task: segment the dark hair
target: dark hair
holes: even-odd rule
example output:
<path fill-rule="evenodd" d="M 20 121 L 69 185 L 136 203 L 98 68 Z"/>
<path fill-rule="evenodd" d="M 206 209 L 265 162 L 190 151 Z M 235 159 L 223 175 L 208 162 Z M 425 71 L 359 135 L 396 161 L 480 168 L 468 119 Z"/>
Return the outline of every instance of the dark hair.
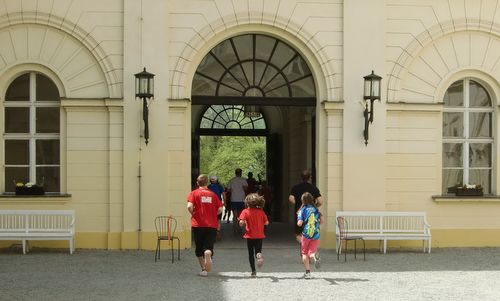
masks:
<path fill-rule="evenodd" d="M 205 174 L 200 174 L 197 178 L 197 185 L 201 187 L 207 186 L 208 184 L 208 176 Z"/>
<path fill-rule="evenodd" d="M 251 193 L 246 196 L 245 201 L 246 206 L 250 208 L 264 208 L 265 202 L 264 197 L 256 193 Z"/>
<path fill-rule="evenodd" d="M 308 170 L 303 170 L 301 173 L 301 178 L 304 182 L 307 181 L 311 178 L 311 172 Z"/>
<path fill-rule="evenodd" d="M 253 173 L 252 172 L 248 172 L 247 176 L 249 177 L 247 178 L 252 178 L 253 177 Z"/>
<path fill-rule="evenodd" d="M 307 192 L 306 192 L 302 194 L 301 199 L 303 204 L 306 205 L 314 205 L 314 198 L 311 193 Z"/>
<path fill-rule="evenodd" d="M 235 171 L 235 175 L 237 176 L 241 176 L 242 174 L 242 170 L 240 168 L 236 168 Z"/>

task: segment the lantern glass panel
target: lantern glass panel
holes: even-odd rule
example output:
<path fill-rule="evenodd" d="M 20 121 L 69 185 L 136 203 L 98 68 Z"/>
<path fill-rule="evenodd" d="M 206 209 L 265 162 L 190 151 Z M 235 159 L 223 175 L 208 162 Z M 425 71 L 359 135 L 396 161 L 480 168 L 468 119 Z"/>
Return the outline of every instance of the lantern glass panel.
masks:
<path fill-rule="evenodd" d="M 148 79 L 146 78 L 142 78 L 141 77 L 139 86 L 140 90 L 140 94 L 146 94 L 148 93 L 147 88 L 148 90 Z"/>
<path fill-rule="evenodd" d="M 364 94 L 365 98 L 369 98 L 371 95 L 371 81 L 369 80 L 365 80 L 364 85 Z"/>
<path fill-rule="evenodd" d="M 375 80 L 372 81 L 372 88 L 371 93 L 370 95 L 374 98 L 380 98 L 380 81 L 375 79 Z"/>
<path fill-rule="evenodd" d="M 149 88 L 148 93 L 152 95 L 154 90 L 154 82 L 153 78 L 150 78 L 149 81 Z"/>

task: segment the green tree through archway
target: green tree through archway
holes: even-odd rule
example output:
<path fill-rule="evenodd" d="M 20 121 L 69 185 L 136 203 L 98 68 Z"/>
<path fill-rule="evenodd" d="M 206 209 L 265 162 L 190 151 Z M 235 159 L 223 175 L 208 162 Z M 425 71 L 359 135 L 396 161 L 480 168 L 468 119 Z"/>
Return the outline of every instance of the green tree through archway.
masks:
<path fill-rule="evenodd" d="M 211 175 L 217 175 L 221 184 L 225 185 L 234 175 L 234 169 L 240 167 L 243 171 L 244 178 L 249 171 L 253 172 L 255 179 L 259 174 L 263 180 L 266 178 L 266 137 L 225 136 L 200 136 L 200 172 Z"/>

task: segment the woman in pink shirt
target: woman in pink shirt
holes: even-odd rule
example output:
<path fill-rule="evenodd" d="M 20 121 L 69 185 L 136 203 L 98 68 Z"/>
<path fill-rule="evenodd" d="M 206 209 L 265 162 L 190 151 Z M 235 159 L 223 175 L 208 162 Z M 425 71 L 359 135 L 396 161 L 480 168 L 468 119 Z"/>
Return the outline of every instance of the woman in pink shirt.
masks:
<path fill-rule="evenodd" d="M 245 197 L 245 203 L 247 208 L 242 211 L 239 217 L 239 226 L 245 226 L 246 231 L 243 237 L 246 238 L 249 257 L 250 266 L 252 270 L 251 276 L 256 278 L 255 257 L 257 260 L 257 265 L 260 269 L 263 263 L 262 248 L 263 239 L 265 238 L 264 231 L 264 226 L 269 224 L 268 218 L 263 210 L 265 203 L 264 198 L 256 193 L 251 193 Z"/>

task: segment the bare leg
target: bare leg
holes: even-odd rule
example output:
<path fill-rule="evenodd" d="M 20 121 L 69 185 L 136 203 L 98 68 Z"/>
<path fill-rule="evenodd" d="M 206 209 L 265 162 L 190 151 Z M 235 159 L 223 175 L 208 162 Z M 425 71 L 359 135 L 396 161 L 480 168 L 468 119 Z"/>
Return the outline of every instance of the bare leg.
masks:
<path fill-rule="evenodd" d="M 212 268 L 212 252 L 209 250 L 205 250 L 204 255 L 204 262 L 205 270 L 208 272 L 210 272 Z"/>
<path fill-rule="evenodd" d="M 239 210 L 233 210 L 233 229 L 234 233 L 240 233 L 241 231 L 241 229 L 238 222 L 238 219 L 240 212 Z"/>
<path fill-rule="evenodd" d="M 310 259 L 308 255 L 307 254 L 303 254 L 302 256 L 302 260 L 306 271 L 309 271 L 310 269 Z"/>
<path fill-rule="evenodd" d="M 197 257 L 201 268 L 202 270 L 206 270 L 208 273 L 211 269 L 211 258 L 212 252 L 209 250 L 205 250 L 204 255 L 204 256 Z"/>

